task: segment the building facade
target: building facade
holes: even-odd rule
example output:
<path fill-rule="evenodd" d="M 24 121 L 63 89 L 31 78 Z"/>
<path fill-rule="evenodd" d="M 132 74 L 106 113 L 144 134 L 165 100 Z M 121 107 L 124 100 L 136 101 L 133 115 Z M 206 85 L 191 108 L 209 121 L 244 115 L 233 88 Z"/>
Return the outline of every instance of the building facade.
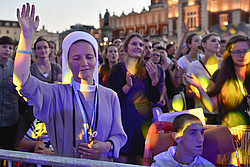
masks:
<path fill-rule="evenodd" d="M 2 20 L 0 20 L 0 37 L 4 36 L 8 36 L 10 37 L 17 42 L 19 41 L 19 40 L 21 29 L 19 25 L 18 21 Z M 58 46 L 59 44 L 59 34 L 57 33 L 52 33 L 47 31 L 44 26 L 43 26 L 41 30 L 35 32 L 33 41 L 35 41 L 38 37 L 42 36 L 43 37 L 47 40 L 50 41 L 54 41 L 57 45 Z M 56 48 L 58 49 L 58 47 Z"/>
<path fill-rule="evenodd" d="M 157 38 L 161 36 L 163 34 L 167 34 L 170 32 L 174 34 L 177 32 L 171 29 L 170 31 L 168 26 L 169 22 L 172 18 L 169 18 L 168 15 L 167 5 L 169 5 L 162 0 L 152 0 L 148 10 L 147 11 L 144 7 L 140 13 L 138 13 L 133 11 L 127 15 L 126 14 L 125 16 L 124 11 L 121 16 L 117 16 L 117 15 L 110 16 L 110 25 L 113 29 L 113 37 L 119 37 L 123 39 L 129 34 L 133 32 L 137 32 L 143 36 L 147 36 L 150 35 L 152 39 L 153 38 Z M 104 19 L 102 18 L 100 13 L 100 27 L 102 27 L 104 23 Z M 179 17 L 174 15 L 173 14 L 173 18 Z M 177 10 L 177 5 L 175 5 L 175 10 Z"/>
<path fill-rule="evenodd" d="M 8 36 L 12 38 L 13 40 L 18 41 L 19 39 L 21 29 L 19 25 L 18 21 L 2 20 L 0 20 L 0 37 L 4 36 Z"/>
<path fill-rule="evenodd" d="M 85 25 L 79 24 L 74 25 L 70 26 L 70 29 L 62 32 L 62 33 L 59 34 L 59 48 L 62 49 L 61 46 L 62 48 L 62 42 L 65 37 L 70 33 L 76 31 L 82 31 L 87 32 L 94 36 L 97 40 L 100 39 L 100 35 L 98 34 L 101 34 L 100 30 L 99 30 L 95 28 L 94 27 L 94 26 Z"/>
<path fill-rule="evenodd" d="M 41 30 L 35 32 L 33 39 L 33 43 L 35 42 L 37 38 L 41 36 L 47 40 L 48 41 L 52 41 L 56 43 L 56 49 L 58 52 L 59 44 L 59 33 L 54 33 L 50 32 L 44 28 L 46 27 L 44 25 Z"/>
<path fill-rule="evenodd" d="M 244 23 L 249 24 L 250 20 L 250 0 L 151 0 L 151 4 L 148 11 L 144 7 L 140 13 L 138 13 L 133 11 L 126 15 L 123 12 L 120 17 L 116 15 L 110 16 L 110 25 L 113 29 L 113 37 L 119 37 L 123 39 L 129 34 L 135 31 L 145 37 L 149 35 L 151 39 L 156 40 L 162 40 L 162 35 L 167 35 L 170 40 L 176 41 L 181 38 L 182 34 L 182 26 L 185 22 L 188 26 L 190 31 L 196 31 L 201 32 L 203 28 L 209 29 L 215 25 L 221 25 L 226 26 L 230 24 L 235 24 Z M 103 27 L 104 21 L 100 13 L 100 27 Z"/>
<path fill-rule="evenodd" d="M 55 48 L 58 50 L 56 51 L 61 50 L 62 42 L 65 37 L 65 36 L 74 31 L 84 31 L 89 33 L 93 35 L 97 40 L 101 39 L 100 35 L 102 30 L 94 28 L 94 26 L 93 26 L 77 24 L 76 25 L 72 25 L 69 30 L 64 31 L 60 33 L 52 33 L 45 29 L 45 26 L 43 26 L 41 30 L 36 31 L 34 35 L 33 42 L 34 43 L 38 37 L 42 36 L 44 38 L 49 41 L 53 41 L 56 43 L 57 47 Z M 19 41 L 19 40 L 21 29 L 19 25 L 18 21 L 2 20 L 0 20 L 0 37 L 4 36 L 8 36 L 10 37 L 17 42 Z"/>

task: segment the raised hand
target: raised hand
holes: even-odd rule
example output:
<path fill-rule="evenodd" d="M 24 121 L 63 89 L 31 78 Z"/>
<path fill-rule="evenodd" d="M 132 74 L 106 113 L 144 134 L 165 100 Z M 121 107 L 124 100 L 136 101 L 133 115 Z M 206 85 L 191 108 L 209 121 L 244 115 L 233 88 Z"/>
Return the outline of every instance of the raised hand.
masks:
<path fill-rule="evenodd" d="M 127 71 L 126 76 L 126 81 L 128 86 L 131 87 L 133 86 L 132 80 L 131 76 L 133 75 L 129 72 L 131 71 Z"/>
<path fill-rule="evenodd" d="M 30 5 L 28 2 L 27 4 L 22 6 L 22 10 L 20 13 L 20 9 L 17 9 L 17 16 L 21 29 L 21 31 L 18 45 L 15 60 L 14 68 L 13 83 L 17 86 L 17 90 L 21 89 L 21 88 L 27 80 L 30 73 L 30 64 L 31 56 L 30 56 L 32 45 L 33 37 L 39 23 L 39 18 L 37 15 L 35 19 L 34 18 L 35 12 L 35 8 L 34 4 L 30 10 Z M 17 52 L 20 51 L 22 52 Z"/>
<path fill-rule="evenodd" d="M 175 61 L 173 61 L 175 66 L 175 70 L 178 72 L 180 69 L 179 65 L 178 64 L 176 59 L 173 60 Z"/>
<path fill-rule="evenodd" d="M 184 23 L 183 24 L 182 30 L 184 34 L 186 34 L 190 31 L 189 30 L 188 26 Z"/>
<path fill-rule="evenodd" d="M 152 80 L 152 85 L 155 86 L 158 84 L 158 76 L 157 65 L 155 64 L 150 60 L 151 61 L 148 61 L 146 65 L 146 69 L 149 75 L 151 80 Z"/>
<path fill-rule="evenodd" d="M 129 90 L 133 87 L 132 77 L 132 73 L 131 75 L 130 71 L 127 71 L 126 76 L 126 83 L 122 88 L 122 89 L 125 95 L 126 94 L 130 91 Z"/>
<path fill-rule="evenodd" d="M 34 20 L 35 12 L 35 7 L 33 4 L 31 9 L 30 10 L 30 5 L 28 2 L 27 4 L 22 6 L 22 10 L 20 14 L 20 8 L 17 9 L 17 15 L 18 21 L 23 33 L 24 37 L 30 37 L 30 35 L 33 36 L 39 24 L 39 18 L 37 15 Z"/>
<path fill-rule="evenodd" d="M 191 85 L 195 86 L 197 88 L 201 88 L 201 85 L 199 79 L 192 73 L 191 72 L 191 76 L 187 76 L 186 74 L 183 75 L 184 79 Z"/>
<path fill-rule="evenodd" d="M 210 33 L 207 29 L 206 27 L 203 27 L 204 34 L 206 35 Z"/>
<path fill-rule="evenodd" d="M 202 87 L 198 78 L 192 73 L 191 72 L 191 76 L 187 76 L 186 74 L 183 74 L 183 78 L 187 81 L 190 86 L 189 87 L 189 93 L 192 93 L 192 91 L 199 100 L 201 96 L 200 97 L 200 93 L 199 90 L 203 88 Z"/>

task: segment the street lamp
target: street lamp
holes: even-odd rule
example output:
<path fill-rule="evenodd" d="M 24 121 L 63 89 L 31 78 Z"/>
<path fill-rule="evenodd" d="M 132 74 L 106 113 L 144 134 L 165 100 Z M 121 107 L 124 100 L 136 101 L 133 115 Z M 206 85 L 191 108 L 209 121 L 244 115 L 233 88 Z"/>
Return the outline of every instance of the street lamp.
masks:
<path fill-rule="evenodd" d="M 103 41 L 107 43 L 108 39 L 108 37 L 103 37 Z"/>
<path fill-rule="evenodd" d="M 228 23 L 227 21 L 223 21 L 225 22 L 223 23 L 225 26 L 229 24 Z"/>

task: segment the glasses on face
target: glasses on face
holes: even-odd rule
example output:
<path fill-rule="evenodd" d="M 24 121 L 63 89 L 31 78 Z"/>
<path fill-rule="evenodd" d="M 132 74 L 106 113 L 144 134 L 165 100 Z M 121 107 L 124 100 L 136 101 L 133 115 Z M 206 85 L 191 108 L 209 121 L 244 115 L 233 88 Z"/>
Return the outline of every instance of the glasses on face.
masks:
<path fill-rule="evenodd" d="M 230 52 L 234 55 L 232 56 L 241 56 L 241 54 L 245 55 L 246 53 L 250 53 L 250 48 L 249 50 L 239 51 L 241 50 L 237 50 Z"/>

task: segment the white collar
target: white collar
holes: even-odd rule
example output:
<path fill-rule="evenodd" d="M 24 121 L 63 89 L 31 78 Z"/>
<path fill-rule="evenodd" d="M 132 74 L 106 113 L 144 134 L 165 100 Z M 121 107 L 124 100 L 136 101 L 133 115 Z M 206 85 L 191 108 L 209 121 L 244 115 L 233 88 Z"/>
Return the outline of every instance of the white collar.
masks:
<path fill-rule="evenodd" d="M 82 84 L 79 83 L 74 81 L 75 80 L 71 80 L 73 81 L 75 85 L 77 90 L 81 92 L 95 92 L 97 85 L 96 85 L 94 81 L 94 85 L 90 85 Z M 70 82 L 71 87 L 72 86 L 72 82 Z"/>

